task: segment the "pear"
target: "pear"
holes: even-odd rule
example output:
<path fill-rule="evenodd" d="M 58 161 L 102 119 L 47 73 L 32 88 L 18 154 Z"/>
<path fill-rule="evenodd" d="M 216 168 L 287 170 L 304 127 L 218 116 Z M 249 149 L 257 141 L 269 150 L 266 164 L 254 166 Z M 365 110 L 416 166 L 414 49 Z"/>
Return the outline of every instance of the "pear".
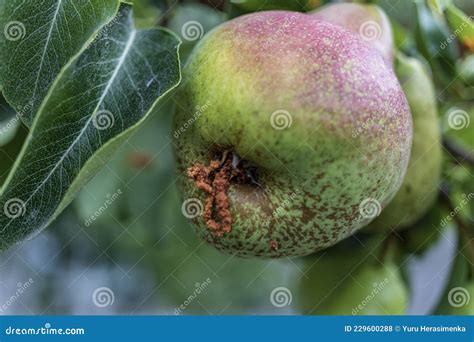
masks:
<path fill-rule="evenodd" d="M 306 255 L 333 245 L 369 223 L 375 216 L 361 214 L 361 204 L 370 201 L 384 209 L 400 187 L 408 162 L 412 136 L 412 125 L 408 104 L 397 79 L 378 51 L 344 28 L 318 19 L 311 15 L 284 11 L 268 11 L 242 16 L 222 24 L 207 34 L 196 47 L 183 71 L 182 85 L 175 99 L 177 104 L 174 128 L 174 140 L 183 205 L 193 202 L 197 210 L 189 215 L 200 237 L 222 251 L 240 256 L 274 257 Z"/>
<path fill-rule="evenodd" d="M 392 261 L 387 261 L 382 264 L 373 254 L 372 248 L 360 246 L 354 250 L 346 246 L 342 248 L 337 245 L 334 249 L 330 249 L 327 253 L 323 252 L 307 258 L 304 262 L 307 268 L 300 281 L 300 285 L 296 298 L 296 305 L 302 314 L 321 315 L 400 315 L 404 314 L 408 303 L 408 291 L 404 283 L 398 266 Z"/>
<path fill-rule="evenodd" d="M 438 121 L 436 98 L 434 87 L 431 78 L 421 62 L 414 58 L 401 55 L 397 55 L 396 72 L 409 103 L 413 120 L 413 141 L 409 166 L 402 185 L 392 202 L 384 209 L 379 217 L 372 222 L 369 229 L 385 230 L 394 229 L 402 229 L 411 226 L 423 216 L 432 207 L 438 196 L 438 186 L 440 181 L 442 162 L 442 151 L 440 127 Z"/>
<path fill-rule="evenodd" d="M 335 24 L 340 25 L 360 36 L 366 42 L 373 45 L 383 56 L 388 65 L 392 66 L 394 53 L 393 44 L 393 35 L 390 22 L 386 14 L 383 9 L 376 5 L 368 4 L 346 3 L 335 3 L 326 5 L 311 13 L 316 17 Z"/>

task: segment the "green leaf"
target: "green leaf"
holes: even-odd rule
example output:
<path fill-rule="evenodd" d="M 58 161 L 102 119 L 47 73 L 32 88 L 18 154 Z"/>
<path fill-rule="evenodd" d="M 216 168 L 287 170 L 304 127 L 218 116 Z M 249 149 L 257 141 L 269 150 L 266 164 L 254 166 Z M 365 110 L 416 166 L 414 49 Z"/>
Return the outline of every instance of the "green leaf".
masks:
<path fill-rule="evenodd" d="M 178 51 L 179 41 L 175 35 L 165 29 L 138 30 L 133 27 L 133 14 L 130 5 L 123 4 L 116 18 L 99 32 L 95 40 L 78 56 L 69 63 L 55 82 L 40 108 L 24 147 L 5 184 L 0 199 L 0 228 L 0 251 L 43 229 L 69 204 L 75 194 L 103 165 L 110 156 L 145 120 L 159 98 L 177 86 L 180 81 L 180 69 Z"/>
<path fill-rule="evenodd" d="M 16 111 L 21 113 L 22 120 L 27 126 L 31 126 L 34 116 L 56 77 L 73 56 L 77 54 L 94 32 L 113 17 L 118 9 L 118 0 L 91 0 L 87 1 L 67 0 L 43 0 L 39 1 L 9 0 L 2 2 L 0 10 L 0 27 L 4 33 L 0 35 L 0 78 L 4 96 Z"/>
<path fill-rule="evenodd" d="M 447 5 L 451 3 L 451 0 L 429 0 L 428 3 L 429 5 L 437 11 L 437 13 L 441 15 L 446 7 Z"/>
<path fill-rule="evenodd" d="M 274 10 L 306 11 L 309 11 L 316 8 L 322 4 L 326 3 L 329 1 L 313 0 L 304 0 L 300 1 L 288 0 L 231 0 L 232 9 L 235 15 L 234 16 L 257 11 Z"/>
<path fill-rule="evenodd" d="M 474 24 L 472 19 L 465 14 L 453 4 L 451 4 L 446 7 L 446 16 L 450 25 L 451 25 L 452 30 L 459 40 L 472 51 L 474 51 Z"/>
<path fill-rule="evenodd" d="M 457 58 L 459 54 L 458 48 L 456 40 L 452 38 L 446 23 L 432 13 L 423 1 L 417 0 L 415 3 L 417 20 L 416 25 L 415 36 L 418 48 L 423 55 L 429 62 L 435 75 L 437 80 L 447 86 L 455 76 L 456 72 L 455 66 Z"/>

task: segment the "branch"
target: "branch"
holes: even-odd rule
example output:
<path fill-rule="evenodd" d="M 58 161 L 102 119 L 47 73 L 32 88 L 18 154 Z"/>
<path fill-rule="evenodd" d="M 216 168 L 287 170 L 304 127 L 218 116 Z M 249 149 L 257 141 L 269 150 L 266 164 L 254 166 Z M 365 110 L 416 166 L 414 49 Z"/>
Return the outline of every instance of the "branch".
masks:
<path fill-rule="evenodd" d="M 456 143 L 452 140 L 444 136 L 443 141 L 443 145 L 450 153 L 455 160 L 459 162 L 459 163 L 464 162 L 472 166 L 474 166 L 474 156 L 471 152 L 466 150 L 460 145 Z"/>

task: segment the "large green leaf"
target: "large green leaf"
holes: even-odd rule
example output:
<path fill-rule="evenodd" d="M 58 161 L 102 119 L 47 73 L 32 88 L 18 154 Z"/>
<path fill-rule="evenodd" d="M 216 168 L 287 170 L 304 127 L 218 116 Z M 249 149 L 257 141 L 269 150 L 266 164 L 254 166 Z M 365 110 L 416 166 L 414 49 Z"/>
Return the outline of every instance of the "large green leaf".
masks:
<path fill-rule="evenodd" d="M 40 108 L 24 147 L 2 190 L 0 201 L 0 251 L 47 226 L 65 207 L 72 199 L 74 195 L 97 171 L 120 144 L 131 135 L 146 118 L 159 98 L 176 86 L 180 80 L 178 53 L 179 41 L 175 35 L 164 29 L 138 30 L 134 28 L 132 11 L 130 5 L 123 4 L 116 18 L 99 32 L 96 39 L 78 56 L 69 63 L 55 82 Z"/>
<path fill-rule="evenodd" d="M 446 7 L 446 16 L 449 22 L 454 33 L 458 35 L 458 39 L 464 44 L 472 51 L 474 51 L 474 24 L 473 20 L 454 5 L 451 4 Z"/>
<path fill-rule="evenodd" d="M 457 41 L 451 38 L 451 34 L 445 22 L 438 16 L 433 13 L 424 1 L 416 1 L 415 4 L 417 21 L 416 22 L 415 37 L 418 48 L 422 54 L 430 63 L 435 79 L 446 87 L 450 84 L 454 77 L 456 72 L 455 68 L 456 60 L 459 54 Z"/>
<path fill-rule="evenodd" d="M 48 90 L 60 71 L 83 46 L 93 33 L 114 16 L 118 9 L 118 0 L 39 0 L 32 1 L 18 0 L 0 1 L 0 27 L 4 33 L 0 35 L 0 82 L 5 97 L 15 110 L 21 114 L 22 120 L 29 127 Z"/>

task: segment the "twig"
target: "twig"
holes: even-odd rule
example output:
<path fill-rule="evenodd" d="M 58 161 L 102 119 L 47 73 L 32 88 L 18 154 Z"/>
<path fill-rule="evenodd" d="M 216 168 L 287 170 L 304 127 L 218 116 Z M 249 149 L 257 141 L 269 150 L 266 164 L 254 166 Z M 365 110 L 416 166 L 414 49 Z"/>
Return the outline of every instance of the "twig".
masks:
<path fill-rule="evenodd" d="M 471 165 L 472 166 L 474 166 L 474 156 L 471 152 L 466 150 L 461 146 L 452 140 L 444 136 L 443 140 L 443 144 L 445 148 L 449 151 L 456 161 L 461 162 L 459 163 L 464 162 Z"/>

